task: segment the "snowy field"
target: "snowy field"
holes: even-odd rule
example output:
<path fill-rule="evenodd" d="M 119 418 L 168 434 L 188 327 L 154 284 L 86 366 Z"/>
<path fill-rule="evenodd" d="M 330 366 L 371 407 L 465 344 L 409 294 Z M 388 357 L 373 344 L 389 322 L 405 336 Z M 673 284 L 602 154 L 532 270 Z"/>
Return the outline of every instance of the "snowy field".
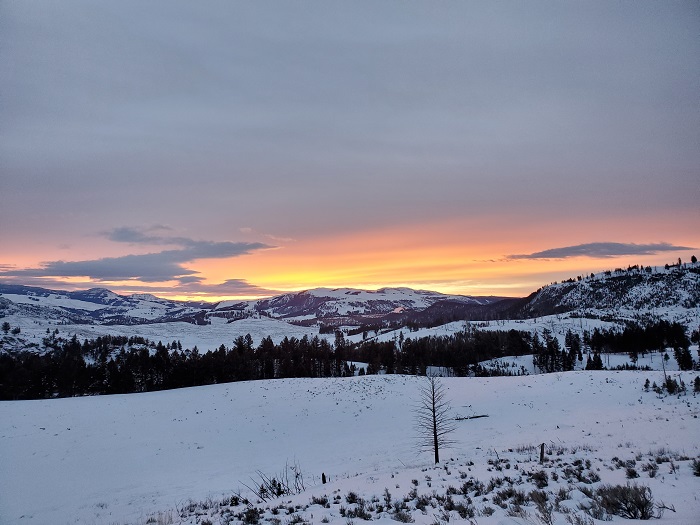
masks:
<path fill-rule="evenodd" d="M 257 470 L 274 476 L 289 463 L 301 466 L 307 491 L 258 505 L 261 521 L 272 523 L 348 523 L 347 512 L 359 506 L 347 502 L 352 491 L 371 506 L 373 519 L 392 524 L 396 515 L 378 509 L 386 487 L 396 502 L 407 500 L 407 514 L 417 523 L 448 523 L 436 500 L 473 478 L 488 487 L 502 482 L 526 493 L 535 488 L 532 472 L 546 471 L 551 500 L 562 486 L 571 489 L 559 507 L 584 517 L 577 505 L 587 498 L 576 486 L 595 489 L 602 483 L 626 484 L 626 470 L 633 461 L 640 478 L 633 481 L 650 487 L 655 501 L 670 506 L 658 523 L 684 525 L 700 524 L 700 477 L 693 477 L 690 460 L 700 456 L 700 396 L 662 397 L 642 389 L 646 378 L 661 384 L 662 372 L 576 372 L 520 377 L 443 379 L 458 424 L 453 448 L 443 451 L 443 464 L 434 467 L 430 453 L 417 453 L 412 411 L 423 378 L 384 375 L 337 379 L 295 379 L 235 383 L 153 393 L 0 403 L 0 524 L 56 524 L 118 525 L 156 523 L 234 523 L 245 507 L 228 507 L 229 498 L 236 493 L 253 497 L 245 485 L 253 485 Z M 470 494 L 475 522 L 481 525 L 538 523 L 533 503 L 524 504 L 521 515 L 509 515 L 494 487 L 487 494 Z M 578 475 L 591 482 L 564 483 L 566 468 L 579 468 Z M 538 464 L 539 443 L 547 443 L 547 462 Z M 552 524 L 568 524 L 563 513 L 554 512 Z M 328 505 L 312 504 L 311 497 L 328 498 Z M 658 465 L 655 477 L 650 477 L 645 465 Z M 452 496 L 455 501 L 467 501 L 461 493 Z M 329 478 L 326 486 L 321 484 L 322 472 Z M 452 521 L 460 520 L 457 511 L 451 511 Z M 688 385 L 694 376 L 683 374 Z"/>
<path fill-rule="evenodd" d="M 60 336 L 69 339 L 75 334 L 79 340 L 92 339 L 105 335 L 134 336 L 144 337 L 156 343 L 160 340 L 164 345 L 178 339 L 184 348 L 192 349 L 196 345 L 201 352 L 217 349 L 222 343 L 229 348 L 237 337 L 251 334 L 256 346 L 265 337 L 270 336 L 275 343 L 279 343 L 284 337 L 295 337 L 299 339 L 305 336 L 327 338 L 330 342 L 334 341 L 334 334 L 319 334 L 318 327 L 305 327 L 293 325 L 284 321 L 266 317 L 241 319 L 230 323 L 221 318 L 211 318 L 211 325 L 200 326 L 185 322 L 177 322 L 131 325 L 52 324 L 44 322 L 41 324 L 15 316 L 7 316 L 7 320 L 13 326 L 20 326 L 23 337 L 30 343 L 40 344 L 47 328 L 51 331 L 58 329 Z"/>
<path fill-rule="evenodd" d="M 381 342 L 397 340 L 402 333 L 404 338 L 418 339 L 425 337 L 431 337 L 450 335 L 463 331 L 467 326 L 480 330 L 505 331 L 512 330 L 542 334 L 545 329 L 558 338 L 562 347 L 564 346 L 564 338 L 567 331 L 581 335 L 586 331 L 591 332 L 596 328 L 600 330 L 623 329 L 624 325 L 622 321 L 626 320 L 639 322 L 640 317 L 650 316 L 657 319 L 662 319 L 672 322 L 678 322 L 692 330 L 700 328 L 700 308 L 687 308 L 675 307 L 633 311 L 618 309 L 614 311 L 604 310 L 595 311 L 590 309 L 586 314 L 592 317 L 582 317 L 572 313 L 544 316 L 536 318 L 511 320 L 477 321 L 456 321 L 430 328 L 420 328 L 414 331 L 404 328 L 382 332 L 376 336 L 371 332 L 369 337 Z M 361 336 L 356 336 L 351 339 L 355 342 L 361 341 Z M 615 320 L 602 320 L 610 318 Z"/>
<path fill-rule="evenodd" d="M 278 344 L 285 336 L 298 338 L 319 336 L 333 342 L 335 334 L 319 334 L 319 326 L 298 326 L 274 317 L 255 316 L 230 322 L 220 317 L 210 317 L 211 325 L 196 325 L 185 322 L 172 322 L 130 325 L 68 324 L 58 311 L 49 316 L 44 312 L 26 315 L 14 310 L 2 319 L 21 330 L 22 345 L 40 345 L 48 329 L 51 333 L 58 328 L 60 336 L 69 339 L 75 334 L 80 340 L 95 338 L 102 335 L 140 336 L 155 342 L 168 343 L 178 339 L 186 349 L 196 345 L 201 353 L 218 348 L 222 344 L 230 347 L 237 337 L 250 334 L 256 346 L 265 337 L 269 336 Z M 406 327 L 393 330 L 384 328 L 378 333 L 370 331 L 366 334 L 370 340 L 385 341 L 398 341 L 400 337 L 416 339 L 421 337 L 450 335 L 464 330 L 468 325 L 479 330 L 515 330 L 542 334 L 545 329 L 558 338 L 562 347 L 567 330 L 581 335 L 586 331 L 591 332 L 595 329 L 621 329 L 626 321 L 633 321 L 643 325 L 650 319 L 678 322 L 693 330 L 700 327 L 700 307 L 683 308 L 679 298 L 674 306 L 663 306 L 632 310 L 624 308 L 596 310 L 588 308 L 575 312 L 517 320 L 479 321 L 458 321 L 431 328 L 421 328 L 413 332 Z M 363 311 L 371 301 L 377 300 L 402 302 L 416 308 L 423 308 L 445 296 L 431 292 L 389 288 L 374 292 L 348 289 L 318 289 L 305 292 L 316 297 L 330 297 L 341 302 L 329 302 L 329 307 L 338 308 L 338 312 Z M 103 309 L 106 305 L 75 299 L 59 294 L 41 296 L 4 293 L 0 296 L 18 304 L 72 308 L 89 311 Z M 107 299 L 132 301 L 125 314 L 152 319 L 159 318 L 174 308 L 171 304 L 152 296 L 136 295 L 124 298 L 105 290 Z M 359 333 L 345 338 L 351 342 L 362 342 L 363 334 Z M 463 302 L 475 300 L 462 297 Z M 296 319 L 310 319 L 308 315 Z M 230 303 L 224 302 L 220 307 Z"/>

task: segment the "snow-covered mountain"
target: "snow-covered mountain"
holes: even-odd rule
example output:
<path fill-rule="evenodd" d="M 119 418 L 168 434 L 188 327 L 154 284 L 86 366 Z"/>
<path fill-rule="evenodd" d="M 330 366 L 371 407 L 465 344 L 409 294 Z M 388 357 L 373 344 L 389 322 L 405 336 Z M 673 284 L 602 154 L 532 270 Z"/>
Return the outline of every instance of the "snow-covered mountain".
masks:
<path fill-rule="evenodd" d="M 149 294 L 139 294 L 128 296 L 119 295 L 107 289 L 97 288 L 81 291 L 70 291 L 52 290 L 36 287 L 0 284 L 0 315 L 8 315 L 12 314 L 55 321 L 59 323 L 120 325 L 128 325 L 178 321 L 179 320 L 200 324 L 204 323 L 204 313 L 212 307 L 206 303 L 180 302 L 159 298 Z"/>
<path fill-rule="evenodd" d="M 415 290 L 408 288 L 385 288 L 374 291 L 361 290 L 349 288 L 330 289 L 325 287 L 295 293 L 285 294 L 268 299 L 257 301 L 254 308 L 274 317 L 289 318 L 307 318 L 368 317 L 381 317 L 386 315 L 421 311 L 439 302 L 446 301 L 472 305 L 485 305 L 493 303 L 498 298 L 479 298 L 467 296 L 447 295 L 431 291 Z"/>
<path fill-rule="evenodd" d="M 696 264 L 683 267 L 675 267 L 667 269 L 638 268 L 622 269 L 568 280 L 546 286 L 535 292 L 526 298 L 515 303 L 502 312 L 501 317 L 515 317 L 526 318 L 574 311 L 597 310 L 609 310 L 650 311 L 661 308 L 675 308 L 692 309 L 700 306 L 700 266 Z"/>
<path fill-rule="evenodd" d="M 373 330 L 375 334 L 405 327 L 449 327 L 450 321 L 549 319 L 549 323 L 565 323 L 563 317 L 597 319 L 616 322 L 662 318 L 696 329 L 700 315 L 700 265 L 653 270 L 630 269 L 585 276 L 546 286 L 523 299 L 456 296 L 404 288 L 386 288 L 375 291 L 321 288 L 286 294 L 255 301 L 225 301 L 217 303 L 178 302 L 144 294 L 123 296 L 104 289 L 69 292 L 32 287 L 0 284 L 0 318 L 14 329 L 22 329 L 19 335 L 3 334 L 3 349 L 18 350 L 32 348 L 42 351 L 43 336 L 56 329 L 81 339 L 109 335 L 139 336 L 155 341 L 181 340 L 184 346 L 211 349 L 250 333 L 257 344 L 263 337 L 270 336 L 277 342 L 284 338 L 320 335 L 332 339 L 336 329 L 344 329 L 348 335 L 353 335 L 348 327 L 358 327 L 354 335 L 362 336 L 364 329 Z M 576 325 L 582 330 L 583 324 L 577 321 Z"/>
<path fill-rule="evenodd" d="M 33 287 L 0 284 L 0 314 L 15 314 L 66 323 L 78 324 L 131 325 L 183 321 L 195 324 L 206 324 L 211 317 L 238 318 L 259 315 L 302 322 L 308 320 L 312 324 L 321 319 L 340 318 L 343 323 L 355 324 L 365 318 L 380 318 L 387 315 L 421 311 L 437 303 L 446 301 L 466 305 L 481 306 L 491 304 L 500 298 L 480 298 L 451 295 L 405 288 L 388 288 L 372 291 L 344 288 L 339 289 L 321 288 L 286 294 L 255 301 L 223 301 L 218 303 L 192 302 L 182 302 L 159 298 L 149 294 L 139 294 L 123 296 L 102 288 L 70 292 Z"/>

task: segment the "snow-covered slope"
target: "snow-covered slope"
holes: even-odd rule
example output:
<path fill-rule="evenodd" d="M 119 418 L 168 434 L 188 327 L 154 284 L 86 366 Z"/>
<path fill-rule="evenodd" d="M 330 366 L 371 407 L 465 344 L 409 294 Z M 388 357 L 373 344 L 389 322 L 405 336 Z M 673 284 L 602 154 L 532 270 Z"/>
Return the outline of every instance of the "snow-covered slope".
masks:
<path fill-rule="evenodd" d="M 672 307 L 693 308 L 700 306 L 700 266 L 694 265 L 683 268 L 660 269 L 647 271 L 643 269 L 621 270 L 584 277 L 580 280 L 572 280 L 546 286 L 532 295 L 522 309 L 521 316 L 530 317 L 579 310 L 594 309 L 601 310 L 608 309 L 647 310 Z"/>
<path fill-rule="evenodd" d="M 6 315 L 15 314 L 66 323 L 119 324 L 131 325 L 152 322 L 164 322 L 178 320 L 192 321 L 206 306 L 201 303 L 187 303 L 158 298 L 149 294 L 137 294 L 129 296 L 122 296 L 101 288 L 70 292 L 31 287 L 0 284 L 0 313 Z"/>
<path fill-rule="evenodd" d="M 59 291 L 33 287 L 0 285 L 0 298 L 5 300 L 0 306 L 5 314 L 18 310 L 25 315 L 42 316 L 46 319 L 61 319 L 71 322 L 89 322 L 97 324 L 137 324 L 149 322 L 167 322 L 184 318 L 219 316 L 224 317 L 226 312 L 237 312 L 247 316 L 256 311 L 270 317 L 308 317 L 317 318 L 359 315 L 379 315 L 409 311 L 420 311 L 440 301 L 449 301 L 475 305 L 488 305 L 499 298 L 479 298 L 449 295 L 405 288 L 386 288 L 374 291 L 345 288 L 338 289 L 320 288 L 254 301 L 224 301 L 217 303 L 189 303 L 158 298 L 150 294 L 118 295 L 108 290 L 99 288 L 74 292 Z"/>
<path fill-rule="evenodd" d="M 650 487 L 656 501 L 676 508 L 656 523 L 690 525 L 700 516 L 700 478 L 693 477 L 689 459 L 700 456 L 700 397 L 662 397 L 642 390 L 645 379 L 662 382 L 662 372 L 573 372 L 560 374 L 503 378 L 444 378 L 454 417 L 489 416 L 456 421 L 455 447 L 443 451 L 444 464 L 434 468 L 431 453 L 416 454 L 413 410 L 422 378 L 399 376 L 372 376 L 338 379 L 299 379 L 226 384 L 156 393 L 0 403 L 0 523 L 31 525 L 63 524 L 228 523 L 228 507 L 220 505 L 237 491 L 253 499 L 245 485 L 254 486 L 257 471 L 276 476 L 289 463 L 301 466 L 308 491 L 257 506 L 265 511 L 265 523 L 275 523 L 272 509 L 283 506 L 279 517 L 284 524 L 296 516 L 313 523 L 347 524 L 340 507 L 355 508 L 345 500 L 351 491 L 370 502 L 375 497 L 382 503 L 385 487 L 397 502 L 406 500 L 410 518 L 421 524 L 436 523 L 442 509 L 432 495 L 444 497 L 450 486 L 459 491 L 451 496 L 457 504 L 466 502 L 459 489 L 472 477 L 489 486 L 492 479 L 510 479 L 516 489 L 527 493 L 535 488 L 528 473 L 547 471 L 549 483 L 544 489 L 553 502 L 561 486 L 571 491 L 562 503 L 580 514 L 577 505 L 587 499 L 576 487 L 594 489 L 604 483 L 626 484 L 625 465 L 633 465 L 641 477 L 633 481 Z M 535 523 L 510 514 L 496 503 L 496 488 L 477 497 L 471 494 L 479 525 Z M 598 482 L 565 481 L 566 471 L 581 466 L 581 474 Z M 423 512 L 415 507 L 419 501 L 408 495 L 414 488 L 430 502 Z M 393 524 L 389 512 L 378 513 L 375 502 L 372 517 Z M 547 444 L 547 464 L 538 464 L 540 442 Z M 311 497 L 328 496 L 329 506 L 311 505 Z M 659 471 L 653 479 L 643 468 L 654 464 Z M 534 520 L 536 509 L 531 502 L 523 507 Z M 554 524 L 565 524 L 564 514 L 555 514 Z M 330 483 L 321 485 L 322 472 Z M 245 505 L 230 511 L 243 513 Z M 460 520 L 455 510 L 451 520 Z"/>
<path fill-rule="evenodd" d="M 176 340 L 204 350 L 231 343 L 236 337 L 250 333 L 256 343 L 269 334 L 276 342 L 286 335 L 297 337 L 318 335 L 321 325 L 331 328 L 320 336 L 333 338 L 332 330 L 361 325 L 385 333 L 388 325 L 401 328 L 385 337 L 412 336 L 404 326 L 437 326 L 453 320 L 478 319 L 477 327 L 539 331 L 544 327 L 561 336 L 568 330 L 579 332 L 612 323 L 619 325 L 629 320 L 641 322 L 660 318 L 679 322 L 693 331 L 700 322 L 700 265 L 681 268 L 642 270 L 636 269 L 598 274 L 547 286 L 523 299 L 457 296 L 402 288 L 388 288 L 372 291 L 343 288 L 339 289 L 321 288 L 254 301 L 226 301 L 218 303 L 189 303 L 166 300 L 145 294 L 121 296 L 104 289 L 95 289 L 79 292 L 67 292 L 20 286 L 0 285 L 0 316 L 13 327 L 21 328 L 21 334 L 2 345 L 3 349 L 18 350 L 40 344 L 47 330 L 59 329 L 63 337 L 77 334 L 80 339 L 97 337 L 101 334 L 133 335 L 166 342 Z M 443 329 L 429 329 L 429 333 L 454 331 L 448 322 Z M 513 318 L 511 322 L 482 320 Z"/>
<path fill-rule="evenodd" d="M 415 290 L 407 288 L 385 288 L 374 291 L 361 290 L 348 288 L 330 289 L 326 287 L 296 293 L 286 294 L 257 302 L 255 308 L 260 311 L 264 311 L 275 317 L 296 317 L 311 316 L 319 318 L 334 317 L 343 317 L 357 315 L 379 315 L 423 310 L 438 302 L 447 300 L 469 304 L 483 305 L 492 302 L 487 298 L 477 298 L 465 296 L 452 296 L 430 291 Z"/>
<path fill-rule="evenodd" d="M 250 333 L 257 344 L 263 337 L 270 336 L 278 343 L 284 336 L 297 337 L 319 335 L 319 323 L 332 321 L 337 326 L 377 322 L 389 316 L 397 316 L 407 312 L 419 312 L 443 301 L 480 306 L 491 304 L 497 298 L 475 298 L 463 296 L 449 296 L 434 292 L 418 291 L 405 288 L 390 288 L 374 291 L 322 288 L 255 301 L 225 301 L 218 303 L 187 303 L 158 298 L 149 294 L 122 296 L 104 289 L 70 292 L 0 284 L 0 316 L 13 327 L 19 327 L 22 334 L 2 344 L 4 350 L 39 349 L 47 329 L 52 332 L 57 329 L 65 336 L 77 335 L 80 340 L 106 334 L 144 337 L 154 341 L 180 341 L 189 348 L 196 345 L 202 350 L 213 349 L 222 344 L 230 344 L 236 337 Z"/>
<path fill-rule="evenodd" d="M 84 324 L 48 325 L 47 323 L 28 325 L 21 328 L 21 334 L 16 337 L 22 339 L 21 345 L 13 345 L 6 341 L 12 338 L 7 337 L 3 348 L 10 350 L 18 350 L 22 348 L 43 354 L 42 341 L 46 335 L 46 329 L 58 330 L 58 336 L 70 339 L 74 334 L 81 341 L 106 335 L 130 337 L 134 336 L 141 337 L 153 342 L 161 341 L 165 344 L 178 340 L 185 349 L 192 349 L 196 346 L 200 352 L 217 349 L 222 343 L 229 347 L 238 336 L 252 335 L 256 347 L 264 337 L 269 337 L 277 344 L 286 337 L 299 339 L 305 336 L 311 338 L 317 335 L 332 342 L 335 334 L 318 334 L 318 328 L 292 325 L 284 321 L 265 317 L 242 319 L 229 324 L 222 318 L 211 318 L 211 324 L 200 326 L 185 322 L 154 323 L 133 325 L 104 325 Z M 9 317 L 11 324 L 15 325 L 15 317 Z"/>

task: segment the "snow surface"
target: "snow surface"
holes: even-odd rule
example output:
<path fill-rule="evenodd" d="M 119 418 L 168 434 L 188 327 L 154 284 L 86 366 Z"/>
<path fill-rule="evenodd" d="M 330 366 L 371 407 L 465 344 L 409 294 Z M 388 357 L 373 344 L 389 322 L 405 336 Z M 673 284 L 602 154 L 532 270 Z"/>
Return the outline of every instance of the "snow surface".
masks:
<path fill-rule="evenodd" d="M 2 293 L 0 296 L 18 304 L 25 304 L 74 309 L 89 311 L 94 311 L 106 308 L 108 305 L 95 303 L 74 299 L 58 294 L 52 294 L 47 296 L 43 296 L 16 294 L 12 294 Z"/>
<path fill-rule="evenodd" d="M 250 484 L 258 470 L 271 475 L 281 471 L 287 462 L 301 465 L 308 491 L 297 496 L 284 498 L 274 504 L 308 505 L 312 495 L 344 495 L 353 490 L 363 497 L 381 496 L 385 487 L 399 500 L 413 488 L 412 479 L 418 480 L 420 494 L 462 484 L 461 471 L 486 483 L 493 477 L 538 469 L 536 445 L 545 442 L 566 460 L 589 459 L 605 483 L 625 483 L 624 471 L 610 468 L 612 457 L 630 460 L 641 454 L 646 460 L 663 453 L 694 457 L 700 456 L 700 396 L 662 397 L 641 388 L 646 378 L 661 383 L 661 372 L 608 372 L 604 371 L 493 378 L 443 378 L 455 416 L 488 415 L 482 418 L 457 421 L 456 446 L 443 454 L 445 466 L 433 467 L 430 453 L 416 454 L 412 408 L 424 378 L 390 375 L 327 379 L 292 379 L 235 383 L 151 393 L 47 400 L 0 402 L 0 522 L 4 524 L 145 524 L 147 520 L 180 523 L 176 508 L 182 509 L 188 501 L 219 501 Z M 658 523 L 691 525 L 700 517 L 700 478 L 691 476 L 690 461 L 680 459 L 674 473 L 663 463 L 656 478 L 643 477 L 636 481 L 651 487 L 655 499 L 676 507 L 677 513 L 667 512 Z M 304 518 L 316 524 L 324 516 L 331 523 L 346 525 L 337 505 L 310 507 Z M 495 514 L 476 518 L 479 525 L 528 524 L 492 504 Z M 520 470 L 496 472 L 488 462 L 498 457 L 520 465 Z M 434 523 L 434 508 L 412 512 L 417 523 Z M 330 478 L 328 485 L 320 485 L 321 472 Z M 189 516 L 184 522 L 193 524 L 204 518 Z M 487 504 L 475 497 L 477 509 Z M 386 514 L 380 521 L 394 524 Z M 560 515 L 556 524 L 566 523 Z"/>
<path fill-rule="evenodd" d="M 91 339 L 104 335 L 140 336 L 155 342 L 161 341 L 165 344 L 179 339 L 183 347 L 191 349 L 196 345 L 201 352 L 217 349 L 222 343 L 229 348 L 236 338 L 250 333 L 256 346 L 265 337 L 270 336 L 275 343 L 279 343 L 284 337 L 295 337 L 299 339 L 305 336 L 312 337 L 317 336 L 333 341 L 334 334 L 318 334 L 318 327 L 306 327 L 294 325 L 268 317 L 240 319 L 229 323 L 226 319 L 212 317 L 210 325 L 201 326 L 185 322 L 178 322 L 132 325 L 103 325 L 38 323 L 16 316 L 8 316 L 7 318 L 12 326 L 20 326 L 22 335 L 31 343 L 40 343 L 48 328 L 52 331 L 57 328 L 61 337 L 69 338 L 76 334 L 79 340 Z"/>
<path fill-rule="evenodd" d="M 0 298 L 19 304 L 47 307 L 51 309 L 8 308 L 4 320 L 21 329 L 20 339 L 25 339 L 27 343 L 8 344 L 6 348 L 15 350 L 35 343 L 38 352 L 47 328 L 52 331 L 58 328 L 61 336 L 69 338 L 75 333 L 81 340 L 107 334 L 145 337 L 154 341 L 172 342 L 179 339 L 185 348 L 197 347 L 202 351 L 213 349 L 223 344 L 229 346 L 236 337 L 250 333 L 255 344 L 268 335 L 277 343 L 285 337 L 318 336 L 333 341 L 335 334 L 319 334 L 318 326 L 302 327 L 288 322 L 313 320 L 319 312 L 331 315 L 348 315 L 352 313 L 388 312 L 402 308 L 423 309 L 439 300 L 450 299 L 466 302 L 489 302 L 489 298 L 443 295 L 438 293 L 404 288 L 386 288 L 373 291 L 345 288 L 319 288 L 280 296 L 266 300 L 272 317 L 254 314 L 255 307 L 263 301 L 223 301 L 213 310 L 214 314 L 229 306 L 245 306 L 245 314 L 252 316 L 230 323 L 220 317 L 210 316 L 211 325 L 197 325 L 181 322 L 148 323 L 127 326 L 91 324 L 76 324 L 62 308 L 91 312 L 105 310 L 111 320 L 115 315 L 150 320 L 165 320 L 164 316 L 194 314 L 203 310 L 142 294 L 122 297 L 103 289 L 83 291 L 81 297 L 118 301 L 120 306 L 109 306 L 96 301 L 72 299 L 60 292 L 17 294 L 0 294 Z M 692 330 L 700 326 L 700 306 L 684 307 L 685 302 L 696 304 L 682 294 L 659 291 L 664 281 L 638 284 L 632 289 L 630 303 L 642 301 L 646 297 L 664 297 L 663 301 L 650 302 L 645 308 L 631 308 L 619 305 L 605 309 L 581 308 L 576 312 L 519 320 L 480 322 L 469 323 L 473 327 L 484 330 L 518 330 L 541 333 L 546 329 L 559 338 L 562 347 L 567 329 L 579 334 L 598 328 L 620 328 L 626 320 L 644 325 L 647 321 L 662 319 L 679 322 Z M 398 340 L 402 331 L 404 338 L 447 335 L 463 330 L 468 323 L 462 321 L 412 332 L 406 328 L 394 330 L 382 329 L 377 335 L 370 331 L 368 335 L 382 341 Z M 300 296 L 304 299 L 330 298 L 327 302 L 317 305 L 318 312 L 304 314 L 301 305 L 298 316 L 275 320 L 274 314 L 292 315 L 285 310 L 289 302 L 294 302 Z M 584 293 L 593 281 L 606 280 L 602 274 L 593 279 L 586 278 L 582 282 L 552 285 L 542 290 L 553 294 L 559 288 L 573 288 L 572 293 Z M 694 293 L 700 281 L 698 274 L 687 272 L 679 289 Z M 347 337 L 348 341 L 359 342 L 364 337 L 362 333 Z M 663 270 L 659 275 L 672 272 Z"/>
<path fill-rule="evenodd" d="M 379 316 L 393 312 L 400 308 L 415 310 L 423 310 L 439 301 L 448 300 L 471 304 L 487 304 L 495 298 L 476 298 L 468 296 L 446 295 L 436 292 L 403 288 L 384 288 L 376 290 L 366 290 L 350 288 L 316 288 L 300 292 L 284 294 L 252 303 L 255 309 L 263 309 L 272 315 L 287 318 L 310 314 L 315 314 L 318 318 L 354 315 Z"/>
<path fill-rule="evenodd" d="M 40 345 L 48 327 L 51 331 L 58 329 L 60 337 L 69 338 L 75 334 L 81 340 L 95 338 L 102 335 L 140 336 L 155 342 L 161 341 L 165 344 L 179 339 L 184 348 L 192 348 L 196 345 L 200 351 L 214 350 L 222 344 L 230 346 L 237 337 L 250 334 L 256 346 L 265 337 L 270 336 L 275 343 L 279 343 L 285 336 L 299 338 L 317 336 L 332 343 L 336 339 L 333 333 L 320 334 L 317 326 L 301 326 L 289 323 L 285 320 L 272 318 L 266 316 L 250 317 L 230 322 L 220 317 L 210 317 L 210 325 L 196 325 L 184 322 L 177 322 L 131 325 L 108 325 L 66 324 L 12 314 L 2 319 L 21 329 L 21 336 L 29 343 Z M 372 331 L 368 331 L 368 340 L 375 339 L 379 341 L 398 341 L 402 332 L 404 338 L 416 339 L 421 337 L 450 335 L 462 331 L 469 325 L 480 330 L 514 330 L 541 334 L 546 329 L 559 338 L 562 349 L 567 329 L 582 336 L 584 331 L 592 332 L 595 328 L 604 329 L 622 328 L 620 322 L 571 316 L 569 313 L 532 319 L 488 321 L 457 321 L 434 327 L 412 331 L 405 327 L 392 330 L 384 329 L 377 334 Z M 679 308 L 658 309 L 653 312 L 661 318 L 679 322 L 692 329 L 700 325 L 700 308 Z M 345 337 L 349 342 L 360 342 L 363 338 L 363 333 Z M 634 318 L 622 311 L 617 319 Z M 601 316 L 605 317 L 605 312 L 597 312 Z"/>
<path fill-rule="evenodd" d="M 418 306 L 426 307 L 429 306 L 438 300 L 449 299 L 457 300 L 467 302 L 476 302 L 476 299 L 467 296 L 451 295 L 445 295 L 437 292 L 421 290 L 416 290 L 404 287 L 392 288 L 383 288 L 376 290 L 366 290 L 350 288 L 340 288 L 334 289 L 321 287 L 309 290 L 305 293 L 321 298 L 327 297 L 339 300 L 344 300 L 348 299 L 362 302 L 380 300 L 405 300 L 413 302 Z"/>
<path fill-rule="evenodd" d="M 498 474 L 488 462 L 499 456 L 530 470 L 538 468 L 533 448 L 544 441 L 552 448 L 568 449 L 560 456 L 566 460 L 588 459 L 605 483 L 625 483 L 624 471 L 612 468 L 612 458 L 654 460 L 661 449 L 676 457 L 678 469 L 672 473 L 665 462 L 656 478 L 644 477 L 637 482 L 651 486 L 655 499 L 675 506 L 677 513 L 667 512 L 659 524 L 700 524 L 700 479 L 691 475 L 688 459 L 700 456 L 700 396 L 660 397 L 641 388 L 646 378 L 661 385 L 663 372 L 577 372 L 506 378 L 444 378 L 456 416 L 489 416 L 459 421 L 455 448 L 443 455 L 448 470 L 432 467 L 430 454 L 416 454 L 412 411 L 421 378 L 388 375 L 335 379 L 295 379 L 237 383 L 153 393 L 34 401 L 0 402 L 0 524 L 65 524 L 116 525 L 151 522 L 196 524 L 204 518 L 188 515 L 181 519 L 177 511 L 190 501 L 220 500 L 246 488 L 259 471 L 275 475 L 289 462 L 298 462 L 305 474 L 308 492 L 273 503 L 307 506 L 312 495 L 346 494 L 351 490 L 368 499 L 382 496 L 385 486 L 399 500 L 413 488 L 412 479 L 420 480 L 420 493 L 462 485 L 461 471 L 486 483 Z M 233 321 L 212 317 L 210 325 L 200 326 L 182 322 L 122 326 L 67 324 L 10 314 L 4 319 L 21 328 L 21 337 L 38 344 L 48 329 L 58 329 L 62 337 L 92 338 L 106 334 L 144 337 L 165 343 L 180 339 L 183 347 L 210 350 L 250 333 L 256 345 L 268 334 L 277 343 L 284 337 L 321 336 L 333 341 L 334 334 L 318 335 L 318 327 L 303 327 L 263 316 Z M 449 334 L 464 330 L 468 324 L 483 330 L 549 331 L 563 342 L 565 332 L 621 327 L 620 321 L 647 315 L 680 322 L 692 329 L 700 325 L 700 308 L 683 308 L 678 304 L 647 309 L 583 310 L 584 318 L 566 314 L 514 321 L 456 322 L 433 328 L 382 331 L 374 337 L 383 341 Z M 377 300 L 377 295 L 428 300 L 413 290 L 389 289 L 373 292 L 341 289 L 310 291 L 322 298 L 331 294 L 351 309 L 353 302 Z M 33 297 L 2 294 L 13 302 L 93 311 L 106 306 L 55 294 Z M 152 320 L 171 308 L 148 296 L 138 296 L 128 311 Z M 303 518 L 317 524 L 322 517 L 333 524 L 347 525 L 337 506 L 311 506 Z M 492 516 L 477 516 L 478 525 L 534 523 L 507 514 L 491 502 L 496 511 Z M 502 358 L 499 362 L 533 373 L 532 356 Z M 414 520 L 427 525 L 436 522 L 435 510 L 413 511 Z M 661 367 L 659 354 L 640 357 L 639 366 Z M 201 511 L 214 523 L 226 523 L 213 507 Z M 609 366 L 623 364 L 627 356 L 611 356 Z M 674 358 L 667 363 L 668 372 L 678 377 Z M 680 374 L 689 386 L 697 372 Z M 332 480 L 326 485 L 320 485 L 321 471 Z M 475 497 L 475 506 L 482 509 L 488 504 Z M 378 521 L 396 523 L 385 513 Z M 359 342 L 362 333 L 347 339 Z M 566 523 L 560 514 L 554 524 Z M 576 490 L 574 502 L 584 496 Z"/>
<path fill-rule="evenodd" d="M 370 339 L 376 338 L 379 342 L 397 340 L 402 332 L 404 338 L 418 339 L 424 337 L 452 335 L 462 331 L 469 327 L 479 330 L 507 331 L 512 330 L 542 334 L 544 330 L 548 330 L 559 339 L 562 349 L 564 345 L 564 339 L 567 331 L 581 335 L 586 331 L 591 332 L 595 329 L 620 330 L 624 328 L 622 321 L 639 319 L 640 314 L 653 314 L 656 318 L 680 323 L 692 330 L 700 326 L 700 308 L 669 307 L 654 309 L 647 312 L 618 310 L 613 317 L 611 311 L 588 311 L 590 317 L 582 317 L 574 312 L 563 314 L 544 316 L 528 319 L 481 321 L 456 321 L 429 328 L 422 328 L 412 331 L 405 327 L 393 330 L 384 330 L 374 337 L 370 331 Z M 350 338 L 355 342 L 361 341 L 361 335 Z M 609 318 L 615 320 L 603 320 Z"/>
<path fill-rule="evenodd" d="M 69 292 L 51 291 L 39 288 L 37 292 L 29 292 L 25 294 L 0 293 L 0 297 L 18 304 L 55 309 L 51 317 L 61 316 L 61 309 L 66 309 L 72 312 L 93 312 L 102 311 L 113 314 L 147 320 L 154 320 L 169 314 L 190 312 L 194 313 L 198 312 L 199 308 L 193 308 L 185 304 L 159 298 L 150 294 L 135 294 L 128 296 L 120 296 L 106 289 L 90 289 L 80 293 L 83 299 L 70 297 Z M 34 315 L 35 318 L 41 318 L 41 315 Z"/>

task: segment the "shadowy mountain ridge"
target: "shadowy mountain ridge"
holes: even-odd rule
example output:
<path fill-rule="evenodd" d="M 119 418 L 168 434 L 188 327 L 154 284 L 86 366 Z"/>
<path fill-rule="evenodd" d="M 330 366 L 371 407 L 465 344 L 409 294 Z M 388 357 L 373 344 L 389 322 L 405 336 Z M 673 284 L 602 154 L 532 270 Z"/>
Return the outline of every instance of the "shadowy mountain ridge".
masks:
<path fill-rule="evenodd" d="M 104 288 L 95 288 L 79 291 L 62 291 L 22 285 L 0 284 L 0 316 L 14 315 L 52 321 L 62 324 L 131 325 L 182 321 L 198 325 L 208 324 L 212 317 L 235 319 L 263 316 L 307 326 L 319 325 L 329 327 L 375 325 L 436 325 L 458 320 L 522 319 L 576 311 L 616 309 L 643 310 L 666 307 L 693 308 L 700 306 L 700 264 L 658 269 L 634 267 L 584 276 L 545 286 L 523 298 L 459 296 L 406 288 L 385 288 L 372 291 L 347 288 L 320 288 L 283 294 L 268 298 L 249 301 L 223 301 L 216 303 L 175 301 L 146 294 L 120 295 Z"/>

